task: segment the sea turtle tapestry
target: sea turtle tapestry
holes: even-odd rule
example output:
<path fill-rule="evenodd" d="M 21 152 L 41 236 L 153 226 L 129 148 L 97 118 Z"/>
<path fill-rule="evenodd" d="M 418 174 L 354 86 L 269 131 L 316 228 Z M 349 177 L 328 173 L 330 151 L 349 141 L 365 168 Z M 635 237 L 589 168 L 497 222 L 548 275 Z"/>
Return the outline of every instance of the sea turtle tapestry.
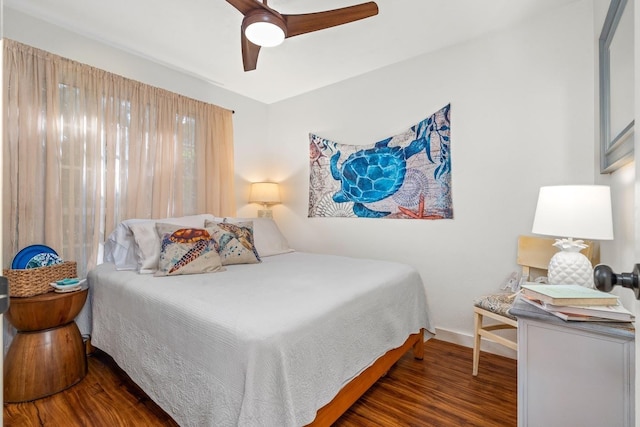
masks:
<path fill-rule="evenodd" d="M 370 145 L 344 145 L 310 133 L 310 172 L 309 217 L 347 217 L 425 219 L 453 219 L 451 188 L 450 104 L 401 133 Z"/>

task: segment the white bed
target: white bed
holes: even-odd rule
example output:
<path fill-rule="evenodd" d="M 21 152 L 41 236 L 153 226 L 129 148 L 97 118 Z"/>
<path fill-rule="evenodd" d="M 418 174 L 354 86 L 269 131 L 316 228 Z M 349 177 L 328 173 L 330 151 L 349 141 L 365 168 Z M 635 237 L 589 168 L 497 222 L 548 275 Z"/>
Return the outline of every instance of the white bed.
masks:
<path fill-rule="evenodd" d="M 229 265 L 222 272 L 171 277 L 155 277 L 131 271 L 117 271 L 113 264 L 101 264 L 88 275 L 91 288 L 93 316 L 92 344 L 110 355 L 144 391 L 182 426 L 303 426 L 314 421 L 317 411 L 331 401 L 343 387 L 388 351 L 402 346 L 410 335 L 430 330 L 424 286 L 416 270 L 404 264 L 325 255 L 292 252 L 263 258 L 260 264 Z"/>

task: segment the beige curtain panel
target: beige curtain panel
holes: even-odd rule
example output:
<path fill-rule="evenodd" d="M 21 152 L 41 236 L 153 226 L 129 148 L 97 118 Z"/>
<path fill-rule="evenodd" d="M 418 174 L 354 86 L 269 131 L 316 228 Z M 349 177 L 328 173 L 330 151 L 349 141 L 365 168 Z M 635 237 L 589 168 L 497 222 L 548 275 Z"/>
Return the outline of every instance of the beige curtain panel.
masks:
<path fill-rule="evenodd" d="M 45 244 L 56 250 L 64 259 L 78 261 L 79 275 L 97 264 L 100 245 L 118 222 L 130 218 L 157 218 L 202 213 L 230 216 L 235 214 L 232 111 L 137 82 L 5 38 L 4 43 L 4 186 L 3 190 L 4 264 L 10 266 L 11 259 L 21 248 L 33 244 Z"/>

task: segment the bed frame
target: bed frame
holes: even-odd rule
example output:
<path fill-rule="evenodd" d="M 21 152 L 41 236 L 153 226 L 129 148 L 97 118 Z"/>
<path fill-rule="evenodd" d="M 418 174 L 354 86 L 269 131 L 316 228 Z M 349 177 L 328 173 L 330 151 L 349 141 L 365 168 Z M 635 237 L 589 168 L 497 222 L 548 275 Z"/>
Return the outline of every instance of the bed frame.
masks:
<path fill-rule="evenodd" d="M 413 352 L 414 358 L 422 360 L 424 356 L 424 328 L 418 333 L 410 335 L 403 345 L 395 349 L 389 351 L 379 358 L 369 367 L 343 387 L 333 399 L 333 400 L 323 407 L 318 410 L 315 420 L 306 427 L 322 427 L 329 426 L 333 423 L 345 412 L 406 353 L 413 347 Z"/>

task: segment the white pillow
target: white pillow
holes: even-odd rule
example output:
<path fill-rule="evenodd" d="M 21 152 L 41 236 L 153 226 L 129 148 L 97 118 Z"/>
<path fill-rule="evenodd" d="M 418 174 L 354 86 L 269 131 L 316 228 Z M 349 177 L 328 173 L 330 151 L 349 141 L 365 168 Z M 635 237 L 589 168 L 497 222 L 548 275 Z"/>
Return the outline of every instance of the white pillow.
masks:
<path fill-rule="evenodd" d="M 205 220 L 215 219 L 214 215 L 206 214 L 197 215 L 144 221 L 130 224 L 130 228 L 133 234 L 136 244 L 136 248 L 135 252 L 138 263 L 138 269 L 141 274 L 155 273 L 158 268 L 159 257 L 161 252 L 160 239 L 156 230 L 156 223 L 168 224 L 188 227 L 203 228 Z"/>
<path fill-rule="evenodd" d="M 295 251 L 288 246 L 289 245 L 285 237 L 281 232 L 275 222 L 272 218 L 240 218 L 226 217 L 223 221 L 233 223 L 251 221 L 253 222 L 253 230 L 255 247 L 260 257 L 266 257 Z"/>
<path fill-rule="evenodd" d="M 136 222 L 150 221 L 149 220 L 139 219 L 131 219 L 120 222 L 106 240 L 104 244 L 104 262 L 113 263 L 118 270 L 138 270 L 138 262 L 135 251 L 135 241 L 130 225 Z"/>
<path fill-rule="evenodd" d="M 179 222 L 183 219 L 194 218 L 201 218 L 203 223 L 205 219 L 222 221 L 222 219 L 210 214 L 201 214 L 190 216 L 155 220 L 147 219 L 131 219 L 125 220 L 118 224 L 111 234 L 107 238 L 104 245 L 104 261 L 115 264 L 118 270 L 138 270 L 140 267 L 140 259 L 139 259 L 136 241 L 130 226 L 145 223 L 154 222 L 167 222 L 172 223 Z"/>

